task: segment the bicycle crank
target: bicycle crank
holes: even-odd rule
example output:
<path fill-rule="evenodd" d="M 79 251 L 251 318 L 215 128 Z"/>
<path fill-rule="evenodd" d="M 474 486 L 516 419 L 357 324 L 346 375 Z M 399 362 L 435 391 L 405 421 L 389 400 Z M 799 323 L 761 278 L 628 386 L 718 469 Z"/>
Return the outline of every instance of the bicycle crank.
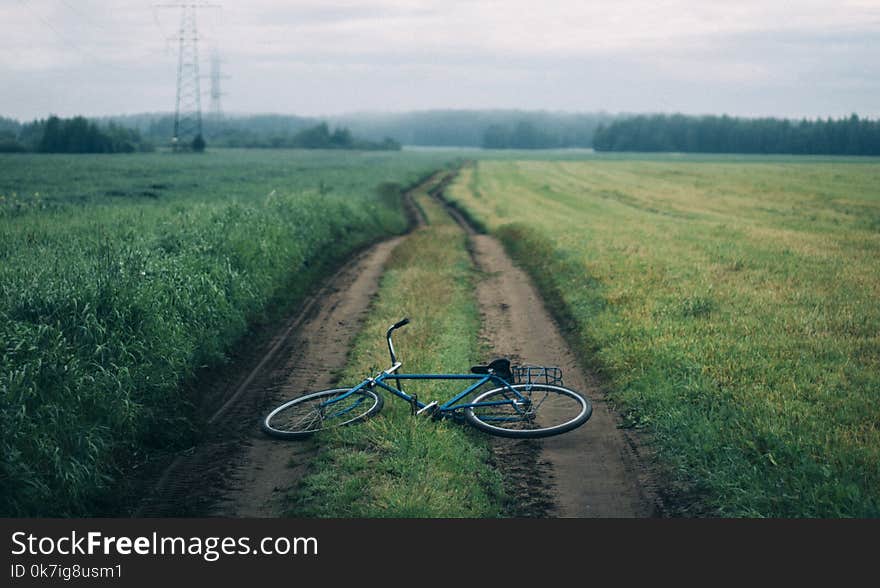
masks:
<path fill-rule="evenodd" d="M 415 415 L 418 416 L 424 414 L 431 416 L 435 413 L 438 406 L 439 402 L 435 400 L 429 403 L 417 411 L 416 411 Z"/>

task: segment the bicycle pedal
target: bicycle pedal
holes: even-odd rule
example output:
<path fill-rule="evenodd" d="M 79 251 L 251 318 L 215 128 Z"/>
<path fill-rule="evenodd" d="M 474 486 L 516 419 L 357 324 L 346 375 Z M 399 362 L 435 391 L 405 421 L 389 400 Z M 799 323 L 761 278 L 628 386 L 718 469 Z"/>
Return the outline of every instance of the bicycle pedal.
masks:
<path fill-rule="evenodd" d="M 417 411 L 415 412 L 416 416 L 422 415 L 424 413 L 433 414 L 439 404 L 436 400 L 429 403 Z"/>

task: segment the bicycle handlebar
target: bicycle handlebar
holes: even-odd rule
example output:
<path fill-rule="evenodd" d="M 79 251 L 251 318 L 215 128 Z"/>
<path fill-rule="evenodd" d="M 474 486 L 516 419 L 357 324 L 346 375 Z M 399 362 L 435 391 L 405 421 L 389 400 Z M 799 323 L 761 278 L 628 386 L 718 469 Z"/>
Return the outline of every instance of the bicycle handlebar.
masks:
<path fill-rule="evenodd" d="M 409 318 L 404 318 L 393 325 L 386 331 L 386 338 L 391 358 L 392 364 L 398 364 L 392 341 L 392 337 L 393 331 L 410 323 Z M 401 389 L 400 380 L 397 380 L 397 385 L 399 389 Z"/>
<path fill-rule="evenodd" d="M 397 361 L 392 342 L 392 337 L 393 331 L 408 324 L 410 319 L 405 318 L 390 326 L 386 333 L 386 339 L 388 344 L 389 350 L 391 356 L 392 364 L 396 363 Z"/>

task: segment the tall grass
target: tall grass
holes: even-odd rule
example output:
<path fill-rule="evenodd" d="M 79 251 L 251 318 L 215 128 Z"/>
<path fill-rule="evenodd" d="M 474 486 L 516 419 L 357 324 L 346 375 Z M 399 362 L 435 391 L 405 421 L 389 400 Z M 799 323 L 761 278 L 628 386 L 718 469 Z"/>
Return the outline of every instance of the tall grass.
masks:
<path fill-rule="evenodd" d="M 182 384 L 192 381 L 198 369 L 222 364 L 229 349 L 273 303 L 298 301 L 330 265 L 367 241 L 405 230 L 398 187 L 425 174 L 438 161 L 398 154 L 360 158 L 350 154 L 222 154 L 176 158 L 161 155 L 120 157 L 70 156 L 0 158 L 5 193 L 0 191 L 0 319 L 0 515 L 63 516 L 114 512 L 113 490 L 126 468 L 156 451 L 164 451 L 194 439 L 199 418 Z M 147 185 L 157 196 L 142 196 Z"/>
<path fill-rule="evenodd" d="M 479 163 L 479 177 L 466 170 L 451 195 L 502 239 L 515 258 L 531 272 L 572 335 L 585 360 L 600 370 L 629 425 L 649 431 L 658 448 L 679 514 L 764 517 L 880 516 L 880 339 L 880 235 L 876 219 L 880 219 L 880 165 L 876 160 L 850 161 L 668 161 L 515 162 Z"/>

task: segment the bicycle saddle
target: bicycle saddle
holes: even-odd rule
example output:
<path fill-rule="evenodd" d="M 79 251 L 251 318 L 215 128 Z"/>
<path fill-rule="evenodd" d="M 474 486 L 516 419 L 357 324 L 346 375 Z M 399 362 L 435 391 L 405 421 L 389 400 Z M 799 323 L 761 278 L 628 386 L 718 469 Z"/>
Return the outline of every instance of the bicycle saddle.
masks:
<path fill-rule="evenodd" d="M 509 359 L 503 358 L 498 358 L 485 365 L 476 365 L 471 367 L 471 372 L 475 374 L 488 374 L 490 369 L 497 375 L 508 382 L 512 381 L 511 363 Z"/>

